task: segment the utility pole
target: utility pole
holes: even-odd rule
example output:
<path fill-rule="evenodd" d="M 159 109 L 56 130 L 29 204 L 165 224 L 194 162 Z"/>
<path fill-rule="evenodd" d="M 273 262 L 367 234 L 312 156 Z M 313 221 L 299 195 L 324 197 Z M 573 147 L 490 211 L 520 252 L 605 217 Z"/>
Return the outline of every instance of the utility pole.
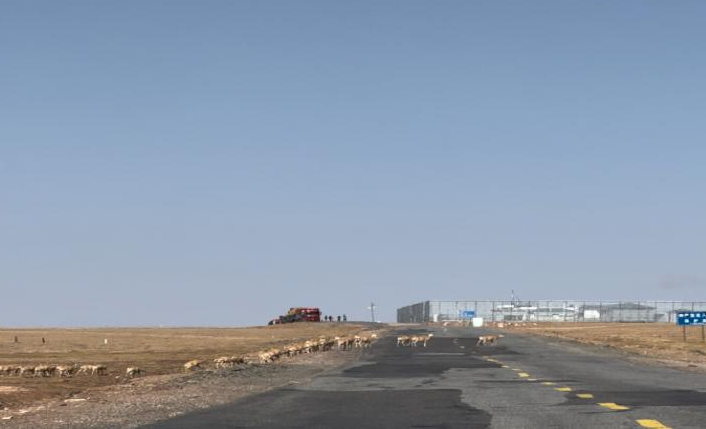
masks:
<path fill-rule="evenodd" d="M 371 320 L 374 324 L 375 322 L 375 311 L 374 313 L 375 307 L 375 305 L 371 300 L 370 307 L 367 308 L 370 309 L 371 313 Z"/>

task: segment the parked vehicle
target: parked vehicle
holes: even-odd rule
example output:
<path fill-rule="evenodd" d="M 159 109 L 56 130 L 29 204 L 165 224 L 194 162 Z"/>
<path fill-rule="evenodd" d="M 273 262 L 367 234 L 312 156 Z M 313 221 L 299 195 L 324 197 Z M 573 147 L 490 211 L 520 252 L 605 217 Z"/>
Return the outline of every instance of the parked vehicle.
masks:
<path fill-rule="evenodd" d="M 271 320 L 268 325 L 299 322 L 305 321 L 310 322 L 321 322 L 321 312 L 319 308 L 313 307 L 295 307 L 289 310 L 287 314 L 276 319 Z"/>

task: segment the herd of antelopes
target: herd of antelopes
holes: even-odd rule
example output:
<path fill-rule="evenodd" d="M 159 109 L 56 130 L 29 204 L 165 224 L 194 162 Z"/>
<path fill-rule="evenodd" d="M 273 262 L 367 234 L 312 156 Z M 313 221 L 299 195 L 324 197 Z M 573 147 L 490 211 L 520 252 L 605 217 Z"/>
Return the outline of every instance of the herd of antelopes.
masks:
<path fill-rule="evenodd" d="M 378 338 L 377 334 L 373 333 L 368 336 L 362 335 L 329 338 L 325 336 L 280 348 L 272 348 L 249 355 L 235 356 L 224 356 L 213 359 L 213 364 L 216 369 L 232 368 L 240 364 L 251 364 L 256 363 L 265 364 L 273 362 L 282 357 L 291 357 L 301 354 L 332 350 L 333 346 L 341 350 L 349 350 L 355 348 L 367 348 Z M 109 375 L 107 365 L 99 364 L 87 364 L 55 365 L 43 364 L 34 366 L 20 365 L 0 365 L 0 376 L 40 377 L 47 378 L 57 375 L 61 378 L 69 378 L 80 375 L 97 376 Z M 186 363 L 182 366 L 186 372 L 204 368 L 204 361 L 196 359 Z M 127 367 L 125 371 L 125 378 L 132 378 L 143 374 L 143 370 L 138 367 Z"/>
<path fill-rule="evenodd" d="M 422 336 L 409 336 L 405 335 L 397 337 L 397 346 L 407 346 L 416 347 L 420 341 L 421 343 L 422 341 L 423 347 L 426 347 L 429 340 L 433 339 L 434 334 L 430 333 Z"/>
<path fill-rule="evenodd" d="M 300 354 L 304 354 L 329 351 L 336 347 L 340 350 L 350 350 L 354 348 L 366 348 L 371 346 L 373 342 L 377 340 L 377 334 L 373 333 L 369 336 L 357 335 L 350 337 L 331 337 L 321 336 L 319 338 L 291 344 L 287 346 L 279 348 L 273 348 L 261 351 L 253 355 L 224 356 L 213 359 L 213 362 L 216 369 L 225 368 L 231 368 L 239 364 L 251 364 L 256 363 L 263 364 L 267 364 L 284 357 L 293 357 Z M 205 364 L 203 360 L 195 359 L 185 363 L 183 366 L 185 372 L 193 371 L 204 368 Z"/>
<path fill-rule="evenodd" d="M 43 365 L 29 366 L 7 365 L 0 366 L 0 375 L 7 376 L 34 377 L 41 377 L 48 378 L 57 375 L 61 378 L 69 378 L 75 375 L 99 375 L 97 376 L 107 375 L 107 366 L 100 364 L 88 364 L 80 365 L 76 364 L 66 365 L 55 365 L 41 364 Z M 125 373 L 126 377 L 132 378 L 141 374 L 142 370 L 136 367 L 127 367 Z"/>
<path fill-rule="evenodd" d="M 248 355 L 224 356 L 213 359 L 214 369 L 221 369 L 232 368 L 238 365 L 255 363 L 264 364 L 271 363 L 283 357 L 292 357 L 301 354 L 330 351 L 335 347 L 339 350 L 347 350 L 370 347 L 378 338 L 377 334 L 373 333 L 369 335 L 358 335 L 341 337 L 337 336 L 332 338 L 324 336 L 314 339 L 291 344 L 280 348 L 272 348 Z M 75 375 L 107 375 L 107 365 L 96 364 L 74 365 L 52 365 L 20 366 L 10 365 L 0 366 L 0 375 L 11 376 L 51 377 L 58 374 L 59 377 L 71 377 Z M 402 335 L 397 337 L 397 346 L 404 346 L 417 347 L 420 342 L 424 348 L 435 335 L 430 333 L 425 335 Z M 206 366 L 204 360 L 195 359 L 187 362 L 182 366 L 185 372 L 202 369 Z M 494 345 L 503 335 L 488 335 L 479 337 L 477 345 Z M 125 373 L 126 378 L 132 378 L 140 375 L 144 372 L 137 367 L 127 367 Z"/>

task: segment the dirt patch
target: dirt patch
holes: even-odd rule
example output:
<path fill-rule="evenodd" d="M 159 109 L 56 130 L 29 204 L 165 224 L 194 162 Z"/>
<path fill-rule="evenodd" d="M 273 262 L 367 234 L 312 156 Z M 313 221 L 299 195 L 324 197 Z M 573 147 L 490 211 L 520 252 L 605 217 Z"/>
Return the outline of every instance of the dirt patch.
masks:
<path fill-rule="evenodd" d="M 632 355 L 672 366 L 693 368 L 706 370 L 706 342 L 701 342 L 701 327 L 692 327 L 687 329 L 687 341 L 684 342 L 682 329 L 674 324 L 662 323 L 539 323 L 504 328 L 510 332 L 517 332 L 573 341 L 585 344 L 615 349 L 626 352 Z"/>

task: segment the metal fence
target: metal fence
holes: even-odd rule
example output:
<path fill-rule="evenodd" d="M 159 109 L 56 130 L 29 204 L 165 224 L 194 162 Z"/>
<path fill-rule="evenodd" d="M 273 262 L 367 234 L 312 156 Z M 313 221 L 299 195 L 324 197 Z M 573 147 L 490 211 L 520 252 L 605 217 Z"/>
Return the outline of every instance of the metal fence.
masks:
<path fill-rule="evenodd" d="M 453 321 L 462 320 L 472 317 L 482 317 L 485 321 L 504 322 L 516 321 L 521 322 L 676 322 L 677 313 L 706 310 L 706 302 L 694 301 L 586 301 L 564 300 L 544 300 L 516 301 L 425 301 L 397 309 L 397 321 L 401 323 L 415 323 L 433 321 Z"/>

